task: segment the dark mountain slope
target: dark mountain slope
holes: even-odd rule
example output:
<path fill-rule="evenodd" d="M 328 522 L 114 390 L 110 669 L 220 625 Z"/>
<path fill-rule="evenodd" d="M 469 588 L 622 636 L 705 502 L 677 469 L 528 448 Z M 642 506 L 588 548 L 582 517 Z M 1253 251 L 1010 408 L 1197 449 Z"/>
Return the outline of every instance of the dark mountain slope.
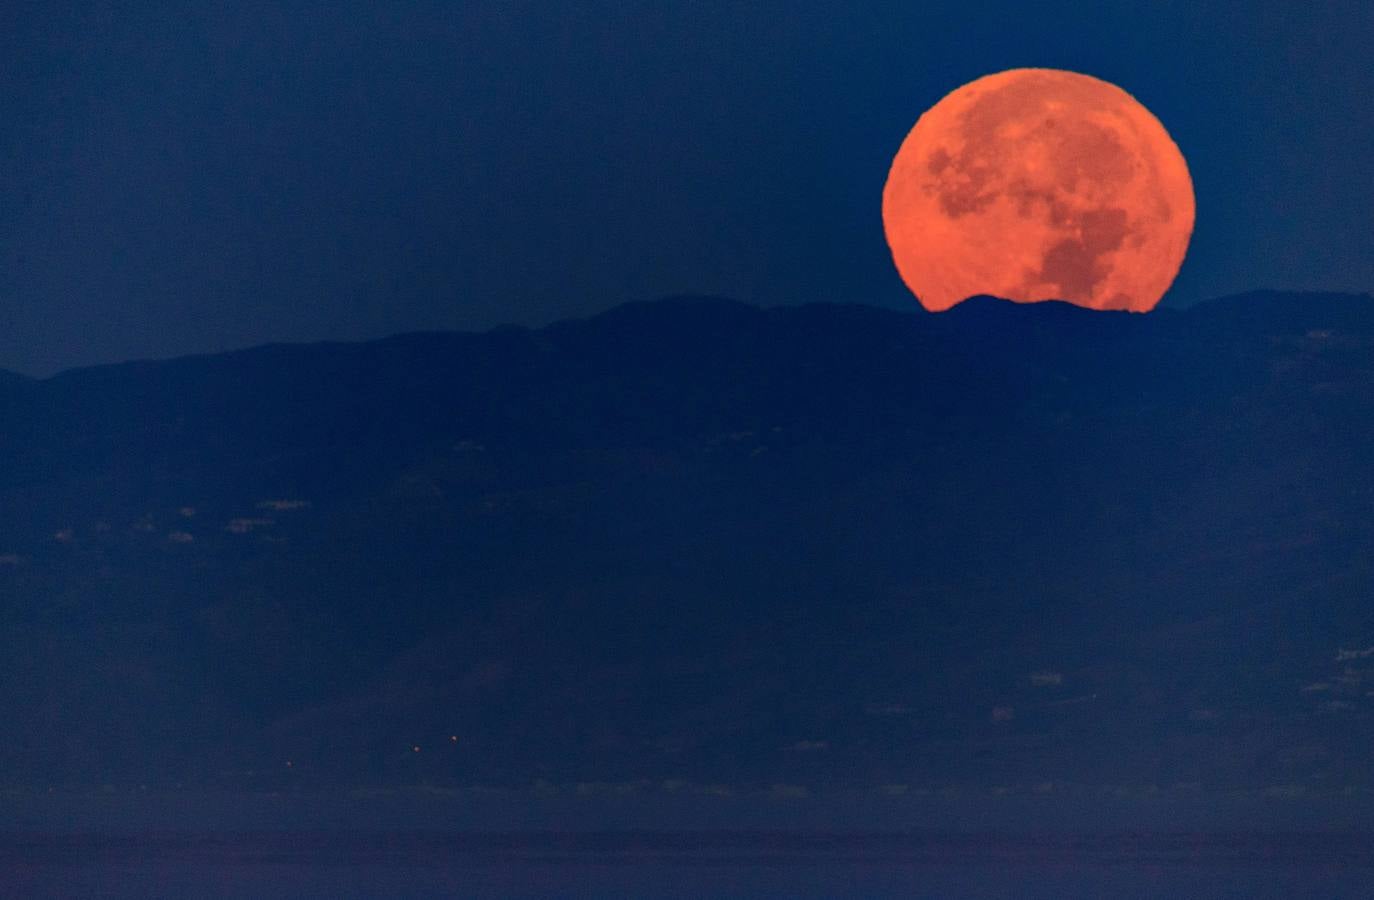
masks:
<path fill-rule="evenodd" d="M 0 393 L 6 393 L 19 390 L 32 383 L 32 380 L 22 375 L 4 370 L 0 370 Z"/>
<path fill-rule="evenodd" d="M 1181 785 L 1208 792 L 1374 790 L 1374 608 L 1369 605 L 1374 538 L 1374 303 L 1367 297 L 1268 294 L 1143 316 L 976 299 L 938 317 L 840 305 L 763 310 L 712 299 L 638 304 L 546 329 L 403 336 L 368 344 L 289 347 L 71 372 L 0 396 L 0 711 L 0 768 L 14 784 L 176 782 L 253 789 L 299 784 L 655 783 L 1033 792 L 1050 783 L 1139 792 Z"/>

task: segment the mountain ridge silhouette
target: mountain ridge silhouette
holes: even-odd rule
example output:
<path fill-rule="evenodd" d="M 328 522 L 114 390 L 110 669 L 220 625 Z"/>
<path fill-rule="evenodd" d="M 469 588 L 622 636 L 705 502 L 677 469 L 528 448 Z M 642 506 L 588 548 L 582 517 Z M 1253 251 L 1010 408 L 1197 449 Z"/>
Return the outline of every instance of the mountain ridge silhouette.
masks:
<path fill-rule="evenodd" d="M 1373 557 L 1374 307 L 1367 295 L 1260 294 L 1143 316 L 975 299 L 940 315 L 837 304 L 763 309 L 701 298 L 632 305 L 543 328 L 401 335 L 363 344 L 271 345 L 225 354 L 74 370 L 0 392 L 0 711 L 0 767 L 7 785 L 181 783 L 229 791 L 359 785 L 687 784 L 748 792 L 775 786 L 1033 793 L 1044 783 L 1138 792 L 1184 783 L 1219 796 L 1293 788 L 1323 796 L 1374 789 L 1374 671 L 1362 667 L 1374 630 L 1367 603 Z"/>

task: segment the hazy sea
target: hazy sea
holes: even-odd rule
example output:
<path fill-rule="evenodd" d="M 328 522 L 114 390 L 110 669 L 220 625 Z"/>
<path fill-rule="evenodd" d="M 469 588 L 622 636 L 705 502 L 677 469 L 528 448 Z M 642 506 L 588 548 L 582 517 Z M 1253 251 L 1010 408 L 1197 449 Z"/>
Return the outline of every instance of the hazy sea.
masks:
<path fill-rule="evenodd" d="M 1374 897 L 1374 840 L 1354 835 L 1133 834 L 1041 837 L 957 834 L 852 835 L 706 832 L 685 833 L 503 834 L 272 832 L 203 835 L 176 833 L 106 835 L 27 833 L 0 836 L 0 897 L 473 897 L 796 898 L 831 897 L 1002 898 L 1317 898 Z"/>

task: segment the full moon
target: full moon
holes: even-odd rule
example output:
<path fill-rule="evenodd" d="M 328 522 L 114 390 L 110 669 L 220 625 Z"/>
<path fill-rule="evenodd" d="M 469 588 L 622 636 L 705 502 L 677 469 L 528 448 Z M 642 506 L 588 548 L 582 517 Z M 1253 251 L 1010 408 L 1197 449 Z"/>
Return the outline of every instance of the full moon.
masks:
<path fill-rule="evenodd" d="M 1195 217 L 1194 189 L 1184 157 L 1159 120 L 1123 89 L 1090 76 L 1054 69 L 1016 69 L 986 76 L 954 90 L 920 117 L 897 152 L 884 187 L 882 213 L 887 240 L 900 276 L 924 307 L 942 312 L 975 294 L 989 294 L 1019 302 L 1061 300 L 1097 310 L 1152 310 L 1175 279 L 1189 244 Z"/>

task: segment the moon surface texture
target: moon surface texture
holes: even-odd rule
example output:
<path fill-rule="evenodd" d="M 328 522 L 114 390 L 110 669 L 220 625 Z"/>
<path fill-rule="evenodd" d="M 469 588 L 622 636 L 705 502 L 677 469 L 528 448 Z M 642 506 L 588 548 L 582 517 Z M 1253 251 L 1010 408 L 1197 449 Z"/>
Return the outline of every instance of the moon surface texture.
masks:
<path fill-rule="evenodd" d="M 955 90 L 920 117 L 894 158 L 883 194 L 883 219 L 888 243 L 901 278 L 928 310 L 944 311 L 972 295 L 989 294 L 1019 302 L 1059 300 L 1099 310 L 1150 311 L 1175 279 L 1188 246 L 1196 215 L 1193 186 L 1184 157 L 1159 120 L 1129 94 L 1114 85 L 1086 75 L 1053 69 L 1016 69 L 986 76 Z"/>

